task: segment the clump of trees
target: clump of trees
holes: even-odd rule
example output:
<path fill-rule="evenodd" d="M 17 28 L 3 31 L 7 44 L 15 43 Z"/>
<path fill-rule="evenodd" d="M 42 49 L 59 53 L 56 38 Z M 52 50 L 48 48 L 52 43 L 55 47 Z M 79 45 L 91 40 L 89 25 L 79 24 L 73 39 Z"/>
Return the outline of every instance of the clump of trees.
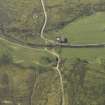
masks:
<path fill-rule="evenodd" d="M 11 54 L 8 52 L 3 53 L 0 57 L 0 65 L 4 64 L 4 65 L 13 63 L 13 58 Z"/>

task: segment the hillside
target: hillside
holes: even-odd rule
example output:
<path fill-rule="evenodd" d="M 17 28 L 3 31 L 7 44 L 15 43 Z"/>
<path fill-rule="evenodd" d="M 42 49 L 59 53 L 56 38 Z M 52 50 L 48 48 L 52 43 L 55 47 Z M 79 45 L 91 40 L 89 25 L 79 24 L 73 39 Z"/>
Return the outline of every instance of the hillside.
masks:
<path fill-rule="evenodd" d="M 0 105 L 105 105 L 105 48 L 65 48 L 61 47 L 51 48 L 37 48 L 28 46 L 26 45 L 40 44 L 44 45 L 51 44 L 55 44 L 57 40 L 56 37 L 62 37 L 67 38 L 69 44 L 84 44 L 97 43 L 95 44 L 105 43 L 105 0 L 44 0 L 44 3 L 48 19 L 47 20 L 47 24 L 45 24 L 45 14 L 43 11 L 42 5 L 40 0 L 0 0 Z M 60 46 L 62 44 L 59 42 Z"/>

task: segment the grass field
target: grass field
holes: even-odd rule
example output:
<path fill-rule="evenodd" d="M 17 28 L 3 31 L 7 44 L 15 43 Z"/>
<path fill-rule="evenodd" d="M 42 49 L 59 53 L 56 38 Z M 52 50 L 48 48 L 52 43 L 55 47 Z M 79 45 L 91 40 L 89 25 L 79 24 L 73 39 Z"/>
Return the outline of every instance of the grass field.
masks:
<path fill-rule="evenodd" d="M 69 39 L 69 43 L 79 43 L 77 44 L 86 43 L 84 44 L 89 43 L 105 43 L 105 14 L 104 12 L 100 12 L 95 14 L 91 16 L 89 16 L 81 17 L 81 18 L 77 20 L 72 23 L 71 23 L 61 30 L 57 32 L 57 33 L 56 35 L 54 32 L 52 35 L 54 36 L 54 35 L 55 34 L 55 37 L 57 35 L 62 35 L 68 38 Z M 94 48 L 90 49 L 89 48 L 87 49 L 63 49 L 62 52 L 62 56 L 70 58 L 68 57 L 77 57 L 90 58 L 88 59 L 92 58 L 101 57 L 105 57 L 105 49 L 103 48 L 98 49 Z"/>
<path fill-rule="evenodd" d="M 105 12 L 101 13 L 99 13 L 101 12 L 97 13 L 91 16 L 83 17 L 70 24 L 67 26 L 62 30 L 61 31 L 63 34 L 64 32 L 64 35 L 70 39 L 72 43 L 78 42 L 79 43 L 100 43 L 105 42 Z"/>

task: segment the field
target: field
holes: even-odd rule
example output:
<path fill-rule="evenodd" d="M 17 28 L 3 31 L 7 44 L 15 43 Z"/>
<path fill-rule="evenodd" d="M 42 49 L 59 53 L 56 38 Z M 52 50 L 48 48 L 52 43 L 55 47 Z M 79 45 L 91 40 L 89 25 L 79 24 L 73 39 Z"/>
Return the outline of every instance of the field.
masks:
<path fill-rule="evenodd" d="M 87 16 L 81 17 L 75 21 L 71 23 L 62 29 L 56 32 L 52 32 L 50 33 L 49 31 L 48 36 L 48 38 L 54 39 L 55 40 L 57 36 L 60 36 L 61 35 L 67 38 L 68 38 L 69 43 L 76 44 L 89 44 L 94 43 L 92 44 L 97 43 L 105 43 L 105 12 L 99 12 L 97 13 L 96 13 L 91 16 Z M 73 49 L 62 49 L 62 56 L 67 58 L 76 57 L 84 58 L 88 59 L 93 58 L 100 58 L 105 57 L 105 49 L 103 48 L 96 49 L 98 48 L 92 48 L 88 49 L 90 48 L 75 49 L 71 48 Z"/>
<path fill-rule="evenodd" d="M 62 33 L 69 38 L 72 43 L 104 43 L 105 39 L 105 12 L 98 12 L 100 13 L 96 13 L 91 16 L 86 16 L 88 17 L 84 16 L 86 17 L 80 17 L 82 18 L 78 19 L 74 22 L 65 27 L 64 29 L 60 31 Z"/>

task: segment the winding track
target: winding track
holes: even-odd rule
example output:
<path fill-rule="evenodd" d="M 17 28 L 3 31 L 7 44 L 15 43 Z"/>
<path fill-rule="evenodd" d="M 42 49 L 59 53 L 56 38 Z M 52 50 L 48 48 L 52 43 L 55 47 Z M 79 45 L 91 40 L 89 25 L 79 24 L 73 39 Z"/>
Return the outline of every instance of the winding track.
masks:
<path fill-rule="evenodd" d="M 54 68 L 58 73 L 60 78 L 61 89 L 62 93 L 62 105 L 65 105 L 65 100 L 64 91 L 63 80 L 61 72 L 59 68 L 60 68 L 60 65 L 61 59 L 58 53 L 57 54 L 54 50 L 52 51 L 48 50 L 46 46 L 45 51 L 46 51 L 54 56 L 58 58 L 57 66 Z M 44 24 L 41 30 L 41 35 L 40 35 L 41 37 L 45 42 L 46 45 L 48 42 L 55 42 L 52 40 L 47 39 L 44 35 L 44 30 L 46 26 L 47 22 L 47 14 L 44 2 L 45 1 L 41 0 L 41 3 L 42 5 L 45 18 Z"/>
<path fill-rule="evenodd" d="M 45 48 L 44 50 L 51 54 L 56 57 L 58 58 L 57 66 L 54 68 L 58 73 L 60 78 L 61 89 L 62 93 L 62 105 L 65 105 L 65 101 L 64 92 L 63 80 L 61 72 L 59 68 L 60 68 L 60 65 L 61 59 L 58 53 L 57 54 L 54 50 L 52 51 L 51 51 L 46 48 L 51 47 L 54 48 L 52 47 L 57 47 L 61 46 L 65 48 L 98 48 L 105 47 L 105 43 L 97 44 L 79 44 L 75 45 L 71 44 L 61 44 L 63 45 L 59 44 L 55 45 L 55 41 L 47 39 L 44 35 L 44 30 L 46 26 L 47 22 L 47 13 L 45 7 L 44 1 L 42 0 L 40 0 L 42 5 L 45 18 L 45 20 L 43 26 L 41 30 L 41 36 L 40 34 L 41 40 L 42 38 L 45 42 L 45 45 L 24 45 L 24 44 L 20 42 L 19 44 L 12 40 L 5 39 L 0 37 L 0 40 L 4 40 L 10 42 L 15 45 L 17 46 L 26 48 L 31 49 L 38 47 L 42 47 Z M 54 45 L 49 45 L 46 43 L 50 42 Z M 6 103 L 10 103 L 12 102 L 6 101 L 3 102 Z M 35 82 L 33 90 L 35 88 L 36 84 Z M 37 50 L 43 51 L 43 50 L 39 49 Z M 32 94 L 32 96 L 31 99 L 33 96 Z M 19 103 L 18 105 L 20 105 Z"/>
<path fill-rule="evenodd" d="M 52 51 L 51 51 L 46 48 L 51 47 L 54 48 L 52 47 L 57 47 L 61 46 L 65 48 L 105 48 L 105 43 L 97 44 L 79 44 L 75 45 L 71 44 L 62 44 L 62 45 L 58 43 L 58 44 L 55 45 L 55 41 L 47 39 L 44 35 L 44 30 L 46 26 L 47 22 L 47 13 L 45 7 L 44 1 L 42 0 L 40 0 L 42 5 L 45 18 L 45 20 L 43 26 L 41 30 L 41 35 L 40 33 L 41 40 L 42 38 L 45 42 L 45 45 L 24 45 L 21 41 L 18 45 L 18 43 L 14 43 L 16 42 L 11 40 L 5 39 L 0 37 L 0 40 L 4 40 L 12 43 L 13 44 L 18 46 L 21 47 L 32 49 L 37 47 L 41 47 L 45 48 L 44 50 L 49 53 L 58 58 L 57 66 L 54 68 L 58 73 L 60 78 L 61 89 L 62 93 L 62 105 L 65 105 L 65 101 L 64 92 L 63 80 L 62 75 L 60 69 L 60 65 L 61 59 L 58 53 L 57 54 L 54 50 Z M 48 44 L 50 42 L 54 45 L 48 45 Z M 39 49 L 37 50 L 44 51 L 40 49 Z"/>

